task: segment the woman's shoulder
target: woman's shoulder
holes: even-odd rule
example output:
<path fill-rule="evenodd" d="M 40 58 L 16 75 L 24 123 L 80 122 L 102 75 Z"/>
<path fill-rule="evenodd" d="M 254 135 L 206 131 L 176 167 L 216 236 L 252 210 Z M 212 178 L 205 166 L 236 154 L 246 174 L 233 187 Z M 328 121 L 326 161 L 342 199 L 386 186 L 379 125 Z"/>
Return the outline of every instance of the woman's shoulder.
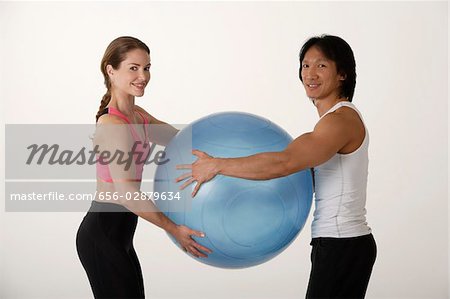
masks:
<path fill-rule="evenodd" d="M 148 118 L 150 117 L 150 115 L 146 110 L 141 107 L 137 105 L 133 106 L 135 107 L 135 110 L 141 113 Z"/>
<path fill-rule="evenodd" d="M 127 122 L 123 119 L 116 115 L 106 113 L 102 115 L 98 118 L 97 124 L 103 124 L 101 125 L 108 124 L 127 124 Z"/>
<path fill-rule="evenodd" d="M 147 120 L 149 124 L 153 124 L 157 123 L 155 118 L 149 113 L 144 109 L 141 107 L 137 105 L 135 105 L 135 107 L 136 111 L 140 112 Z"/>

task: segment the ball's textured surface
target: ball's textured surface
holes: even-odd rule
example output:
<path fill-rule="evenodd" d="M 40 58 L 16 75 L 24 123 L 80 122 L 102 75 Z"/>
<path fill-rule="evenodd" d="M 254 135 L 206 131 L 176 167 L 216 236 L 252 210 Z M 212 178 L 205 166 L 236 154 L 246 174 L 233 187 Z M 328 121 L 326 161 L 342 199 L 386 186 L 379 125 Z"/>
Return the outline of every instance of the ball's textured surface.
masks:
<path fill-rule="evenodd" d="M 184 192 L 182 200 L 157 200 L 157 205 L 170 218 L 178 224 L 183 224 L 206 234 L 206 238 L 195 238 L 195 240 L 213 251 L 208 258 L 196 259 L 202 262 L 216 267 L 229 268 L 244 268 L 260 264 L 274 257 L 284 250 L 296 237 L 304 225 L 310 211 L 312 199 L 312 178 L 310 170 L 305 170 L 286 177 L 261 181 L 240 179 L 219 175 L 202 186 L 193 200 L 189 196 L 195 183 Z M 252 114 L 236 112 L 223 112 L 201 118 L 179 132 L 165 149 L 170 162 L 157 167 L 154 192 L 178 192 L 181 183 L 175 183 L 175 179 L 189 170 L 176 170 L 175 166 L 179 164 L 190 164 L 197 158 L 191 154 L 192 149 L 197 149 L 216 157 L 237 157 L 246 156 L 262 152 L 281 151 L 293 140 L 283 129 L 264 118 Z"/>

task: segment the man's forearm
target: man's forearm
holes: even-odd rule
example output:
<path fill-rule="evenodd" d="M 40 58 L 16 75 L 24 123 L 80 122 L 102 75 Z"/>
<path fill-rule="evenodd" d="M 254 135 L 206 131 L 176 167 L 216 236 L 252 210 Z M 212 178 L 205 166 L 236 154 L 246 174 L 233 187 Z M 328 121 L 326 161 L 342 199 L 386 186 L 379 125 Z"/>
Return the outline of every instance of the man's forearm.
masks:
<path fill-rule="evenodd" d="M 289 174 L 288 163 L 288 158 L 286 154 L 282 152 L 267 152 L 246 157 L 238 158 L 217 158 L 217 173 L 223 175 L 254 180 L 265 180 L 285 176 Z"/>

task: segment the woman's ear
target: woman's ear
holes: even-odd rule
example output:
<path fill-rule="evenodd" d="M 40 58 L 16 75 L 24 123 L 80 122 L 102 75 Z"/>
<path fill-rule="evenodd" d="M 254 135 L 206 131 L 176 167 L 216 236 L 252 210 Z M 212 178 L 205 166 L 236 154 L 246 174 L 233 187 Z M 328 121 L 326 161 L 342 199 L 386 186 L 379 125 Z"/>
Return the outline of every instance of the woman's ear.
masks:
<path fill-rule="evenodd" d="M 111 65 L 107 65 L 106 67 L 106 71 L 109 76 L 112 76 L 114 74 L 114 70 L 112 66 Z"/>
<path fill-rule="evenodd" d="M 339 80 L 341 81 L 345 81 L 347 77 L 347 75 L 345 74 L 341 74 Z"/>

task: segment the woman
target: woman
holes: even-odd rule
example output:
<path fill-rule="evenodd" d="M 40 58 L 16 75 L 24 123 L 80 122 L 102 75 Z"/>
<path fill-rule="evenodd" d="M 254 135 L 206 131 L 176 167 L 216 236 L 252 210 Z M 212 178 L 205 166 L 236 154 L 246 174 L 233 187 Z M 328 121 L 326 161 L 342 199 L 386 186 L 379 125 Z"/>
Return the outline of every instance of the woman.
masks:
<path fill-rule="evenodd" d="M 203 252 L 211 252 L 193 240 L 190 235 L 204 237 L 203 233 L 192 230 L 185 226 L 175 224 L 156 208 L 150 200 L 143 194 L 138 197 L 143 200 L 126 200 L 130 195 L 141 194 L 140 189 L 144 161 L 133 156 L 132 163 L 125 167 L 116 161 L 105 164 L 105 156 L 100 155 L 97 165 L 97 197 L 82 222 L 78 231 L 76 240 L 79 257 L 87 273 L 95 298 L 144 298 L 144 286 L 140 265 L 133 246 L 133 237 L 137 223 L 137 218 L 140 217 L 162 228 L 173 236 L 184 250 L 197 257 L 207 257 Z M 97 126 L 94 141 L 102 153 L 129 153 L 132 146 L 145 157 L 149 154 L 149 138 L 147 131 L 148 124 L 164 124 L 135 104 L 135 97 L 141 97 L 150 79 L 150 49 L 141 41 L 132 37 L 118 37 L 108 46 L 101 63 L 101 68 L 107 89 L 96 116 Z M 171 127 L 173 135 L 176 130 Z M 109 202 L 101 201 L 110 198 Z"/>
<path fill-rule="evenodd" d="M 262 180 L 286 176 L 306 168 L 314 168 L 315 188 L 315 211 L 312 226 L 312 267 L 306 298 L 364 298 L 376 255 L 376 244 L 366 221 L 365 211 L 368 168 L 368 134 L 360 113 L 352 103 L 356 81 L 355 62 L 352 48 L 342 39 L 335 36 L 324 35 L 309 39 L 303 46 L 300 53 L 300 79 L 308 96 L 317 109 L 320 118 L 313 131 L 302 135 L 294 140 L 284 151 L 263 153 L 241 158 L 214 158 L 201 151 L 192 151 L 199 159 L 192 165 L 180 165 L 178 169 L 192 169 L 192 172 L 179 176 L 178 181 L 188 179 L 180 188 L 184 188 L 196 180 L 193 196 L 198 191 L 201 185 L 219 174 L 247 179 Z"/>

